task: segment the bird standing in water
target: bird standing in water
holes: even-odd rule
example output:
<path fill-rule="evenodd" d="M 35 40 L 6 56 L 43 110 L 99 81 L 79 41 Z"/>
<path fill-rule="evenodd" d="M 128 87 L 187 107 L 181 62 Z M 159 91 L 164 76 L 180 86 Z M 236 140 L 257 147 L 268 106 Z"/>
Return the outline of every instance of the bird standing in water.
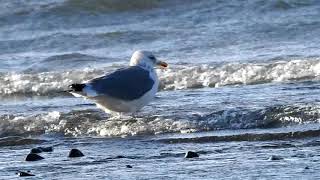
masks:
<path fill-rule="evenodd" d="M 158 91 L 159 81 L 158 77 L 155 71 L 155 67 L 167 68 L 167 63 L 158 60 L 151 52 L 138 50 L 134 52 L 131 58 L 129 67 L 116 70 L 116 71 L 94 79 L 82 84 L 74 84 L 70 85 L 71 90 L 69 92 L 77 97 L 82 97 L 94 101 L 98 107 L 108 113 L 115 112 L 133 113 L 139 110 L 153 100 L 157 91 Z"/>

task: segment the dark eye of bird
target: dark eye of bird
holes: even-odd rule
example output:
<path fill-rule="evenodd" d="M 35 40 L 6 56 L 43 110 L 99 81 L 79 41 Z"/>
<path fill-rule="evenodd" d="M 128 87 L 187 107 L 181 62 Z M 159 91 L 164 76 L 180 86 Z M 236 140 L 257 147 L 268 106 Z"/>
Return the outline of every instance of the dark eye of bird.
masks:
<path fill-rule="evenodd" d="M 155 60 L 155 56 L 150 56 L 148 57 L 152 60 Z"/>
<path fill-rule="evenodd" d="M 150 59 L 154 62 L 156 62 L 156 57 L 152 56 L 148 56 L 149 58 Z"/>

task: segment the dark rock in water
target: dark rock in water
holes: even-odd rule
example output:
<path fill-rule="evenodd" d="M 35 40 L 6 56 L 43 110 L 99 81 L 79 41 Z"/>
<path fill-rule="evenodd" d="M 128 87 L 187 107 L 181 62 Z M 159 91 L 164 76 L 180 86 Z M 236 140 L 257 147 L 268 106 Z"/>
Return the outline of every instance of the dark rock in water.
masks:
<path fill-rule="evenodd" d="M 71 149 L 70 153 L 69 151 L 69 156 L 67 157 L 81 157 L 85 155 L 79 150 L 77 149 Z"/>
<path fill-rule="evenodd" d="M 282 160 L 283 158 L 279 156 L 273 155 L 269 157 L 268 160 L 272 161 L 277 160 Z"/>
<path fill-rule="evenodd" d="M 34 148 L 32 149 L 31 149 L 30 153 L 35 153 L 35 154 L 44 152 L 39 148 Z"/>
<path fill-rule="evenodd" d="M 115 157 L 118 159 L 123 158 L 125 158 L 125 156 L 119 155 Z"/>
<path fill-rule="evenodd" d="M 310 169 L 307 165 L 304 169 Z"/>
<path fill-rule="evenodd" d="M 16 174 L 21 177 L 31 176 L 35 176 L 36 175 L 30 174 L 30 171 L 25 172 L 21 171 L 20 171 L 17 173 Z"/>
<path fill-rule="evenodd" d="M 185 158 L 192 158 L 199 157 L 199 154 L 197 153 L 192 151 L 188 151 L 185 155 Z"/>
<path fill-rule="evenodd" d="M 224 151 L 220 149 L 215 149 L 217 150 L 213 150 L 218 153 L 222 153 Z"/>
<path fill-rule="evenodd" d="M 53 151 L 53 147 L 39 147 L 31 149 L 31 153 L 37 153 L 48 152 L 52 152 Z"/>
<path fill-rule="evenodd" d="M 130 165 L 126 165 L 126 168 L 134 168 Z"/>
<path fill-rule="evenodd" d="M 28 161 L 36 161 L 44 159 L 43 157 L 38 155 L 39 154 L 31 153 L 29 154 L 28 154 L 25 160 Z"/>
<path fill-rule="evenodd" d="M 53 147 L 49 146 L 51 147 L 37 147 L 40 149 L 44 152 L 53 152 Z"/>

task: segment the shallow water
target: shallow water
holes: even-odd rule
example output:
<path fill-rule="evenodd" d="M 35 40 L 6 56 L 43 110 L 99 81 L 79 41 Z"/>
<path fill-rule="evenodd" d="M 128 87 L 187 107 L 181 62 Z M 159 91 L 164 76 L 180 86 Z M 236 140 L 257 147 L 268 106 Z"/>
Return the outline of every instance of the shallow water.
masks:
<path fill-rule="evenodd" d="M 0 171 L 4 179 L 13 178 L 17 169 L 30 170 L 41 179 L 67 179 L 71 178 L 82 179 L 177 179 L 213 179 L 284 179 L 293 177 L 299 179 L 315 179 L 319 178 L 318 170 L 319 172 L 319 142 L 317 138 L 290 139 L 263 141 L 199 142 L 165 144 L 160 141 L 168 137 L 156 136 L 140 136 L 132 138 L 59 138 L 49 138 L 47 143 L 41 145 L 53 145 L 55 149 L 53 153 L 40 154 L 47 159 L 35 162 L 23 162 L 25 157 L 32 145 L 5 147 L 1 148 L 1 154 L 13 154 L 10 156 L 1 156 L 1 167 Z M 85 153 L 85 157 L 71 159 L 67 157 L 68 151 L 72 148 L 80 148 Z M 200 158 L 188 159 L 184 159 L 184 153 L 188 150 L 193 150 L 200 154 Z M 188 136 L 198 137 L 203 135 L 210 136 L 210 133 L 197 133 Z M 273 155 L 281 156 L 282 160 L 268 160 Z M 174 138 L 183 138 L 183 135 L 176 134 Z M 238 134 L 234 132 L 222 132 L 222 134 Z M 126 168 L 126 165 L 131 165 L 133 168 Z"/>
<path fill-rule="evenodd" d="M 319 86 L 320 72 L 319 30 L 320 26 L 319 14 L 320 6 L 317 0 L 300 1 L 296 0 L 208 1 L 152 0 L 122 1 L 110 0 L 54 0 L 36 1 L 2 0 L 0 8 L 0 125 L 0 179 L 14 179 L 16 170 L 30 170 L 40 179 L 205 179 L 319 179 L 317 160 L 320 112 Z M 88 80 L 127 65 L 132 52 L 138 49 L 152 50 L 158 58 L 169 62 L 170 68 L 166 70 L 157 70 L 161 81 L 159 93 L 153 102 L 141 110 L 135 118 L 129 117 L 115 118 L 96 108 L 92 102 L 73 97 L 65 91 L 69 84 Z M 24 158 L 31 148 L 39 146 L 54 146 L 55 152 L 42 154 L 47 159 L 37 162 L 25 162 Z M 87 155 L 83 158 L 67 159 L 68 150 L 77 147 Z M 200 152 L 200 159 L 183 159 L 184 153 L 189 150 Z M 272 154 L 284 158 L 277 161 L 267 160 Z M 125 168 L 127 164 L 133 165 L 133 169 Z M 114 158 L 122 154 L 125 158 Z"/>

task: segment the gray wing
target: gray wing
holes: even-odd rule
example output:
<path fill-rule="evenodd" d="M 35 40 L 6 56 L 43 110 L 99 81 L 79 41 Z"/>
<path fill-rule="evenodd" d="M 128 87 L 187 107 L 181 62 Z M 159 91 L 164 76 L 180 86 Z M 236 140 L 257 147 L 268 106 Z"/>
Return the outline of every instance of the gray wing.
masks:
<path fill-rule="evenodd" d="M 91 85 L 92 89 L 96 91 L 98 95 L 99 94 L 106 95 L 116 98 L 124 100 L 133 100 L 138 98 L 142 96 L 147 92 L 153 87 L 154 81 L 150 78 L 149 71 L 143 69 L 143 68 L 136 66 L 131 66 L 131 67 L 120 69 L 114 72 L 98 78 L 89 81 L 87 84 Z"/>

